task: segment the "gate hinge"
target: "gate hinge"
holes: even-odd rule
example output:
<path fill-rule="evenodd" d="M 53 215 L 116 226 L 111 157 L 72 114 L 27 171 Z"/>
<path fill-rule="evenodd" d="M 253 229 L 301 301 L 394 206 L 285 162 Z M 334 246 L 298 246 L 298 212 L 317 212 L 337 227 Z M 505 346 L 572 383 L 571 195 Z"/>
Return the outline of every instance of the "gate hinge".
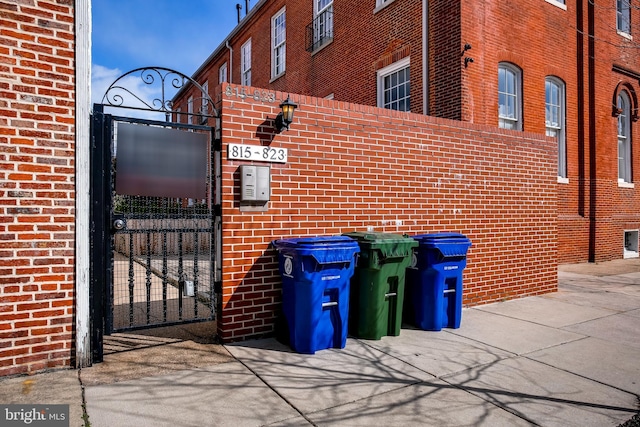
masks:
<path fill-rule="evenodd" d="M 222 215 L 222 205 L 218 204 L 214 205 L 213 204 L 213 209 L 214 215 L 219 217 L 220 216 Z"/>

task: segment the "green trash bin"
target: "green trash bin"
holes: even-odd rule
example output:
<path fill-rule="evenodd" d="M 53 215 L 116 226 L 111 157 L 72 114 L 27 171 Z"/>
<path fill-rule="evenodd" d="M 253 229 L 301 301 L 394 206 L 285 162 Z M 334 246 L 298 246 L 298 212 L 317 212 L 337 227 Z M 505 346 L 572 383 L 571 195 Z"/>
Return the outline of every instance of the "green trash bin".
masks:
<path fill-rule="evenodd" d="M 418 242 L 410 237 L 396 234 L 365 232 L 352 232 L 343 234 L 357 241 L 360 248 L 360 252 L 354 274 L 351 279 L 350 307 L 349 316 L 349 331 L 351 335 L 360 338 L 378 340 L 384 335 L 399 336 L 401 327 L 406 269 L 411 262 L 412 248 L 418 246 Z"/>

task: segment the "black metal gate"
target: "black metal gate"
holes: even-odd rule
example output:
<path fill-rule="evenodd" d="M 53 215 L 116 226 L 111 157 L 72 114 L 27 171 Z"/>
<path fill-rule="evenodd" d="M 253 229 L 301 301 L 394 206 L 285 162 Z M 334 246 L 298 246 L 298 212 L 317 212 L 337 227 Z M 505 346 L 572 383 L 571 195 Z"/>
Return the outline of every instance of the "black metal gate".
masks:
<path fill-rule="evenodd" d="M 115 106 L 110 102 L 94 105 L 92 121 L 92 156 L 91 209 L 92 229 L 91 294 L 92 350 L 94 363 L 101 361 L 103 356 L 103 336 L 115 332 L 216 319 L 216 291 L 220 290 L 221 266 L 220 153 L 219 120 L 206 91 L 187 77 L 173 70 L 146 68 L 132 71 L 125 76 L 140 72 L 144 82 L 160 80 L 163 86 L 166 79 L 171 76 L 173 88 L 176 81 L 189 82 L 201 90 L 209 109 L 193 114 L 197 119 L 180 124 L 169 102 L 164 100 L 164 88 L 159 108 L 136 108 L 167 113 L 164 121 L 118 116 L 104 113 L 104 106 Z M 113 88 L 122 89 L 115 81 L 105 95 L 106 101 Z M 120 101 L 116 107 L 124 107 Z"/>

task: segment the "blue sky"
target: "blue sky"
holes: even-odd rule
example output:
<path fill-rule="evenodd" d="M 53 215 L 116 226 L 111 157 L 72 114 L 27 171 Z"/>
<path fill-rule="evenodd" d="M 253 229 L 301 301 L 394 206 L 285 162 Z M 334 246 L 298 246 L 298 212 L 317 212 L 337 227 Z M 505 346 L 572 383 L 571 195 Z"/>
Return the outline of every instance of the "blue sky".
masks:
<path fill-rule="evenodd" d="M 175 69 L 187 75 L 192 74 L 237 25 L 237 15 L 236 4 L 242 5 L 241 17 L 244 17 L 245 0 L 92 0 L 92 102 L 99 102 L 108 86 L 121 75 L 135 68 L 149 66 L 160 66 Z M 249 6 L 253 7 L 259 0 L 252 0 Z"/>

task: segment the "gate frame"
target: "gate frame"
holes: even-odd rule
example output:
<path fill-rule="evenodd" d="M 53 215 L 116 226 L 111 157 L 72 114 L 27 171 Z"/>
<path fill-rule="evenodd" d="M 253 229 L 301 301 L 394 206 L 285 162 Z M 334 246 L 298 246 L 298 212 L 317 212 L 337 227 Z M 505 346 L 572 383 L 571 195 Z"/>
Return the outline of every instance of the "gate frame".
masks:
<path fill-rule="evenodd" d="M 162 67 L 142 67 L 130 71 L 117 78 L 105 92 L 101 104 L 94 104 L 91 116 L 90 185 L 90 243 L 89 318 L 91 363 L 103 362 L 103 338 L 107 331 L 108 293 L 107 287 L 112 285 L 113 267 L 109 253 L 113 248 L 110 242 L 112 235 L 109 224 L 112 209 L 111 180 L 111 169 L 106 167 L 111 163 L 111 143 L 113 121 L 122 121 L 153 124 L 169 127 L 173 124 L 183 128 L 209 131 L 211 136 L 211 175 L 212 188 L 211 193 L 212 227 L 214 231 L 213 242 L 213 295 L 215 299 L 212 315 L 215 320 L 219 315 L 222 287 L 222 219 L 221 170 L 222 152 L 220 115 L 212 100 L 203 87 L 190 77 L 178 71 Z M 200 118 L 198 125 L 174 122 L 169 120 L 171 115 L 178 113 L 172 110 L 174 100 L 167 98 L 167 88 L 178 90 L 191 85 L 203 95 L 192 101 L 203 107 L 198 113 L 178 112 L 182 115 Z M 138 74 L 144 85 L 159 85 L 160 95 L 149 102 L 123 85 L 126 77 L 134 77 Z M 166 121 L 140 119 L 111 115 L 104 112 L 105 107 L 128 109 L 160 113 L 165 113 Z M 138 105 L 127 104 L 127 97 L 131 97 Z M 208 119 L 215 119 L 215 126 L 207 126 Z"/>

